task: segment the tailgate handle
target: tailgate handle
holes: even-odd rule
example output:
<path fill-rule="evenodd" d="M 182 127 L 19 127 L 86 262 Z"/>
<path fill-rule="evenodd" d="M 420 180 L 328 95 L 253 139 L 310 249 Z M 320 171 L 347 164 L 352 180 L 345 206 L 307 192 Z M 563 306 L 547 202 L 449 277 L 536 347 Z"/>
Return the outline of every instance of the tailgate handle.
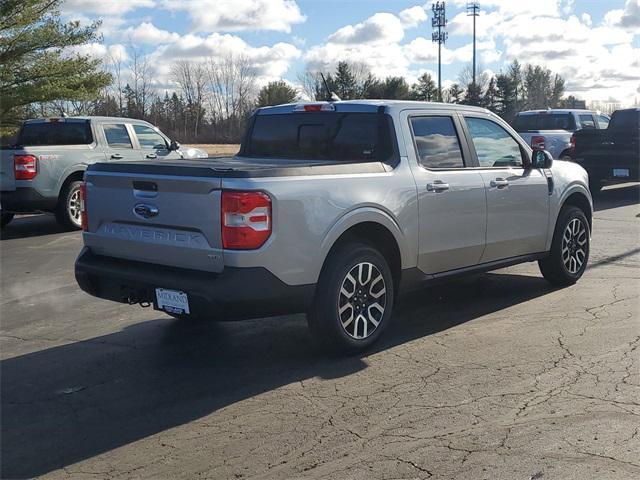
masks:
<path fill-rule="evenodd" d="M 157 184 L 153 182 L 141 181 L 134 181 L 133 184 L 134 192 L 134 196 L 141 198 L 155 198 L 158 194 L 158 189 Z"/>
<path fill-rule="evenodd" d="M 157 192 L 158 190 L 157 184 L 153 182 L 143 181 L 133 181 L 133 188 L 136 190 L 146 191 Z"/>

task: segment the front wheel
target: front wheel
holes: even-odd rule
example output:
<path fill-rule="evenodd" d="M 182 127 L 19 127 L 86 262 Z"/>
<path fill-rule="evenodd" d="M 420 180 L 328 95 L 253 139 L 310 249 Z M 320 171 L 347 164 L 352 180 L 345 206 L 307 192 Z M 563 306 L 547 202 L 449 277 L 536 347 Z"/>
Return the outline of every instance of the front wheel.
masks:
<path fill-rule="evenodd" d="M 557 220 L 549 256 L 539 261 L 539 266 L 544 278 L 554 285 L 565 286 L 574 284 L 583 274 L 586 268 L 589 256 L 590 244 L 590 230 L 588 221 L 583 211 L 574 206 L 567 206 L 562 208 Z"/>
<path fill-rule="evenodd" d="M 80 188 L 82 184 L 82 181 L 72 181 L 64 188 L 60 195 L 57 208 L 55 213 L 58 223 L 69 230 L 76 230 L 80 229 L 82 224 L 81 215 L 81 199 Z"/>
<path fill-rule="evenodd" d="M 394 303 L 394 286 L 391 271 L 384 257 L 374 248 L 366 244 L 351 242 L 340 247 L 329 257 L 318 282 L 316 298 L 307 318 L 313 337 L 323 348 L 349 354 L 356 353 L 368 348 L 377 341 L 389 323 Z"/>

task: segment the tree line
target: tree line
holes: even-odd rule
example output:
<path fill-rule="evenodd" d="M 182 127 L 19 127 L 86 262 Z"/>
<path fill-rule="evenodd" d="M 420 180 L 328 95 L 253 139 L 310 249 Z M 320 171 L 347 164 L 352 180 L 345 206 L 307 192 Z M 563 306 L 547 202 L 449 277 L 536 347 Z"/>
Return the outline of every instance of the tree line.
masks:
<path fill-rule="evenodd" d="M 247 57 L 230 55 L 224 58 L 212 58 L 198 62 L 177 60 L 170 67 L 170 88 L 157 86 L 148 58 L 132 46 L 128 59 L 113 53 L 103 63 L 81 55 L 70 56 L 63 53 L 65 48 L 97 41 L 96 24 L 81 28 L 77 22 L 61 23 L 57 10 L 60 0 L 4 0 L 0 5 L 0 92 L 3 136 L 14 131 L 22 119 L 39 116 L 72 115 L 122 116 L 147 120 L 178 141 L 190 143 L 236 143 L 240 140 L 248 118 L 255 108 L 292 102 L 300 99 L 327 100 L 333 91 L 340 99 L 389 99 L 435 101 L 475 105 L 490 109 L 510 122 L 520 110 L 564 106 L 564 78 L 539 65 L 522 65 L 515 59 L 505 71 L 491 76 L 481 72 L 473 82 L 471 66 L 466 66 L 460 73 L 457 80 L 440 94 L 430 73 L 424 73 L 412 84 L 403 76 L 375 77 L 365 64 L 342 61 L 331 71 L 305 69 L 294 84 L 278 79 L 260 87 L 256 70 Z"/>

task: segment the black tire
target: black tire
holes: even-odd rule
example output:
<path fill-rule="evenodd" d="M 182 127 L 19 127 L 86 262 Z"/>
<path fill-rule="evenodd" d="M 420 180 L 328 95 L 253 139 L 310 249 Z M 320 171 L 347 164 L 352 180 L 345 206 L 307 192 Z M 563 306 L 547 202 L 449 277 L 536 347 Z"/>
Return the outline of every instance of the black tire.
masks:
<path fill-rule="evenodd" d="M 81 221 L 79 216 L 75 215 L 75 211 L 71 205 L 72 202 L 75 203 L 71 196 L 79 195 L 80 187 L 82 185 L 82 181 L 70 181 L 63 189 L 59 197 L 55 213 L 57 222 L 67 230 L 79 230 L 81 227 Z M 79 209 L 79 203 L 74 207 Z"/>
<path fill-rule="evenodd" d="M 555 285 L 566 286 L 574 284 L 583 275 L 588 262 L 590 246 L 590 232 L 589 223 L 583 211 L 574 206 L 565 206 L 561 210 L 557 220 L 549 256 L 538 262 L 542 274 L 546 280 Z M 570 225 L 575 225 L 574 220 L 578 221 L 584 234 L 580 233 L 570 237 L 570 241 L 566 241 L 567 230 Z M 564 247 L 568 248 L 567 252 L 563 254 Z M 578 250 L 582 249 L 582 255 Z M 567 257 L 570 265 L 567 265 Z"/>
<path fill-rule="evenodd" d="M 3 228 L 11 222 L 14 217 L 14 214 L 12 213 L 0 211 L 0 228 Z"/>
<path fill-rule="evenodd" d="M 392 274 L 386 260 L 374 247 L 358 242 L 349 242 L 339 247 L 328 259 L 321 273 L 313 306 L 307 317 L 308 324 L 315 341 L 325 350 L 346 354 L 355 354 L 368 348 L 378 340 L 390 322 L 394 301 L 394 287 Z M 354 272 L 360 272 L 360 276 L 354 278 Z M 356 283 L 349 280 L 349 274 Z"/>

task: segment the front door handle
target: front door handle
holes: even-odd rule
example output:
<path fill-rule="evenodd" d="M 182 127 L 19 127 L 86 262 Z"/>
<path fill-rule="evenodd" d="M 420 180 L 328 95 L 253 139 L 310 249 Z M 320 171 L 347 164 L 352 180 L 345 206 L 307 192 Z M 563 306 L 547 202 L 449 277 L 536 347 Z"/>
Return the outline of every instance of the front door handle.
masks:
<path fill-rule="evenodd" d="M 157 154 L 151 153 L 146 155 L 146 158 L 151 159 L 155 159 L 157 158 Z"/>
<path fill-rule="evenodd" d="M 124 157 L 120 154 L 112 154 L 111 157 L 113 159 L 121 159 Z"/>
<path fill-rule="evenodd" d="M 506 179 L 500 178 L 495 178 L 497 179 L 490 181 L 490 186 L 496 188 L 501 189 L 506 187 L 510 184 L 509 183 Z"/>
<path fill-rule="evenodd" d="M 449 190 L 450 187 L 448 183 L 445 183 L 439 180 L 437 180 L 432 183 L 427 184 L 427 190 L 431 192 L 440 192 L 444 191 Z"/>

